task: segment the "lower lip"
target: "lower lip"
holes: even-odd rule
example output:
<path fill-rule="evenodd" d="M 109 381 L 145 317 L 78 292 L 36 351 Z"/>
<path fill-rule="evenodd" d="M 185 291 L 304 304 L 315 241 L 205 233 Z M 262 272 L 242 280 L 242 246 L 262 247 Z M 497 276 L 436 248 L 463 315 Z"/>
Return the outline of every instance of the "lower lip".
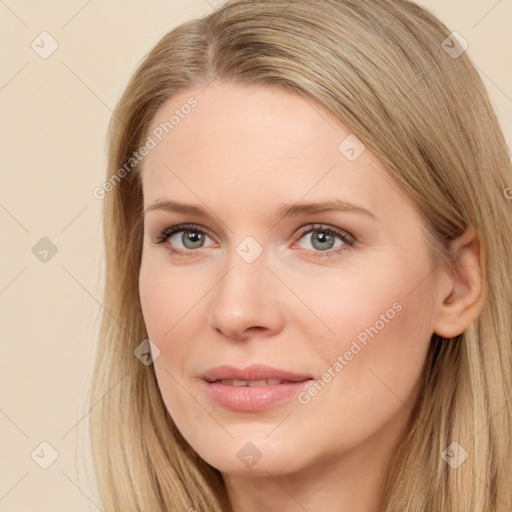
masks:
<path fill-rule="evenodd" d="M 298 395 L 302 391 L 309 387 L 313 381 L 312 378 L 304 381 L 293 383 L 286 383 L 269 386 L 230 386 L 222 384 L 218 381 L 213 383 L 204 381 L 207 391 L 212 399 L 220 405 L 228 409 L 239 411 L 246 411 L 251 412 L 265 410 Z"/>

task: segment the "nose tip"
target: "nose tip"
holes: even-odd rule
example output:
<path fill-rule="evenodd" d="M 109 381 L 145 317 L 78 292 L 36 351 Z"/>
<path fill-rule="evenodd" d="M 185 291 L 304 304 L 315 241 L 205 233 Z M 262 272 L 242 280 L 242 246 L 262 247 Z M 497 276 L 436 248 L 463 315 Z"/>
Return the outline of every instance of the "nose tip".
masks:
<path fill-rule="evenodd" d="M 242 265 L 238 265 L 231 269 L 213 290 L 209 318 L 210 325 L 213 329 L 231 339 L 241 341 L 253 335 L 260 335 L 266 331 L 273 332 L 279 330 L 282 326 L 282 312 L 278 302 L 278 294 L 268 281 L 273 276 L 264 265 L 257 265 L 258 269 L 253 264 L 249 265 L 242 261 Z"/>

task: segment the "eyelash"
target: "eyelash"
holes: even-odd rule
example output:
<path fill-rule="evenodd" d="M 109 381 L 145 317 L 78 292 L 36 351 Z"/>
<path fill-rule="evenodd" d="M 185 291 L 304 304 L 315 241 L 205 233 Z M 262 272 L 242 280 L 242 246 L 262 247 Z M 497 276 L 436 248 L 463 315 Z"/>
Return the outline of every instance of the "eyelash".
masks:
<path fill-rule="evenodd" d="M 337 248 L 324 251 L 315 250 L 311 251 L 307 250 L 305 251 L 314 253 L 313 257 L 328 258 L 339 254 L 355 246 L 356 240 L 351 234 L 338 228 L 321 224 L 312 224 L 301 229 L 298 234 L 298 239 L 301 239 L 304 235 L 315 232 L 324 232 L 338 237 L 343 241 L 343 245 Z M 200 226 L 193 224 L 183 224 L 168 227 L 161 231 L 154 243 L 158 245 L 164 244 L 170 237 L 180 232 L 191 232 L 203 234 L 209 236 Z M 171 254 L 183 257 L 195 257 L 198 251 L 193 249 L 185 251 L 177 249 L 168 244 L 166 248 Z"/>

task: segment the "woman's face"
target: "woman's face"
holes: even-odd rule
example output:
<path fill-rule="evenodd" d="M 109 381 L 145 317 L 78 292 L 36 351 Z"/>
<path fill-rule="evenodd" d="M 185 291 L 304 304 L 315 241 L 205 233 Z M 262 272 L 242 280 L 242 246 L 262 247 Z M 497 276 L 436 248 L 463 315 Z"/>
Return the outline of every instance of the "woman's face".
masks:
<path fill-rule="evenodd" d="M 140 298 L 148 336 L 160 352 L 153 363 L 163 400 L 179 431 L 202 458 L 221 471 L 284 474 L 336 460 L 367 461 L 391 452 L 409 417 L 434 325 L 436 289 L 430 252 L 416 210 L 376 156 L 320 105 L 288 91 L 260 86 L 247 87 L 217 81 L 205 89 L 189 89 L 165 103 L 152 123 L 142 173 L 145 212 L 143 254 L 140 275 Z M 180 225 L 167 239 L 161 233 Z"/>

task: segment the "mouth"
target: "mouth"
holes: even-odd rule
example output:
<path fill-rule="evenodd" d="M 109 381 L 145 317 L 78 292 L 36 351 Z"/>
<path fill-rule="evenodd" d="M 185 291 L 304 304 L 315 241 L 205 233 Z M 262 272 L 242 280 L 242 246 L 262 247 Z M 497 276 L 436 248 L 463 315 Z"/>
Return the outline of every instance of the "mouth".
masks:
<path fill-rule="evenodd" d="M 246 380 L 224 379 L 220 379 L 222 380 L 208 381 L 211 383 L 219 383 L 226 386 L 242 387 L 245 386 L 251 387 L 266 386 L 274 386 L 279 385 L 284 383 L 289 384 L 297 381 L 284 380 L 280 379 L 273 379 L 251 380 Z"/>
<path fill-rule="evenodd" d="M 261 365 L 253 365 L 245 368 L 237 368 L 230 366 L 222 366 L 210 369 L 201 376 L 208 396 L 219 405 L 227 409 L 238 411 L 253 412 L 265 410 L 291 399 L 311 384 L 314 380 L 313 376 Z"/>
<path fill-rule="evenodd" d="M 201 377 L 205 380 L 211 383 L 225 381 L 226 385 L 236 385 L 241 386 L 250 385 L 250 383 L 261 383 L 256 385 L 277 385 L 283 382 L 300 382 L 308 379 L 312 379 L 311 375 L 300 373 L 278 368 L 262 365 L 252 365 L 242 368 L 226 365 L 210 368 Z M 261 384 L 264 380 L 266 384 Z"/>

